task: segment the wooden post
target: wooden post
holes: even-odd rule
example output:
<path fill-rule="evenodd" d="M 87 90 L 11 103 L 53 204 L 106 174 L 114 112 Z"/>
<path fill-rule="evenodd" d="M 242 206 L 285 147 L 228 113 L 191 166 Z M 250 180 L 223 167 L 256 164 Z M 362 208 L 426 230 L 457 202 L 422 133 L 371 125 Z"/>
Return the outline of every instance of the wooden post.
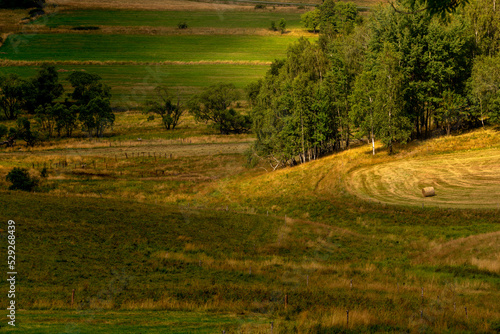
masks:
<path fill-rule="evenodd" d="M 308 287 L 309 281 L 309 275 L 307 275 L 306 278 L 306 287 Z"/>
<path fill-rule="evenodd" d="M 285 309 L 287 309 L 288 303 L 288 296 L 289 295 L 285 294 Z"/>
<path fill-rule="evenodd" d="M 468 321 L 468 316 L 467 307 L 465 307 L 465 314 Z"/>
<path fill-rule="evenodd" d="M 71 302 L 71 306 L 73 307 L 75 294 L 75 289 L 73 289 L 72 292 Z"/>
<path fill-rule="evenodd" d="M 423 319 L 423 310 L 420 311 L 421 319 Z"/>
<path fill-rule="evenodd" d="M 128 157 L 127 153 L 125 153 L 126 159 L 128 159 Z"/>
<path fill-rule="evenodd" d="M 353 285 L 353 281 L 351 278 L 350 283 L 350 287 L 352 290 Z"/>
<path fill-rule="evenodd" d="M 347 316 L 346 321 L 346 328 L 349 328 L 349 310 L 347 310 L 346 313 Z"/>

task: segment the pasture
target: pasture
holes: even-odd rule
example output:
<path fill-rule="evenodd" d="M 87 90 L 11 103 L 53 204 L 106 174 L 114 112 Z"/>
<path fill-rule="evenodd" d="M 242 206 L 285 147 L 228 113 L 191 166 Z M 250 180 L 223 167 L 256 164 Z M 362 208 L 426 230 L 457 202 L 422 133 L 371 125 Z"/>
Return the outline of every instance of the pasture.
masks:
<path fill-rule="evenodd" d="M 189 62 L 194 61 L 272 61 L 277 58 L 285 57 L 287 45 L 297 40 L 297 37 L 279 36 L 247 36 L 215 35 L 199 36 L 195 35 L 181 36 L 152 36 L 128 35 L 77 34 L 35 34 L 19 36 L 11 35 L 0 49 L 1 53 L 0 59 L 32 61 L 123 61 L 150 62 L 177 61 Z"/>
<path fill-rule="evenodd" d="M 116 161 L 111 157 L 86 157 L 87 168 L 72 168 L 73 158 L 64 150 L 36 152 L 32 156 L 4 155 L 2 160 L 19 165 L 53 160 L 41 194 L 1 192 L 0 200 L 5 205 L 0 217 L 19 221 L 21 269 L 29 273 L 20 300 L 26 309 L 27 324 L 48 331 L 60 328 L 77 328 L 83 332 L 104 329 L 113 313 L 123 320 L 115 327 L 132 332 L 141 329 L 140 312 L 160 311 L 167 318 L 154 322 L 162 331 L 181 332 L 184 325 L 202 331 L 224 330 L 228 333 L 267 331 L 272 320 L 278 332 L 322 330 L 341 331 L 346 328 L 346 310 L 350 310 L 350 331 L 357 332 L 433 331 L 494 332 L 498 326 L 498 287 L 500 283 L 498 260 L 498 211 L 486 210 L 394 206 L 360 200 L 348 193 L 348 175 L 362 166 L 389 163 L 407 155 L 430 157 L 446 152 L 449 142 L 437 140 L 400 150 L 394 158 L 382 151 L 373 159 L 368 145 L 304 165 L 272 173 L 244 168 L 241 155 L 217 155 L 207 152 L 195 157 L 156 158 L 141 155 Z M 464 147 L 470 145 L 471 137 L 480 138 L 482 150 L 498 140 L 495 132 L 477 132 L 459 139 Z M 69 159 L 69 167 L 54 166 L 56 157 Z M 71 290 L 76 289 L 77 304 L 70 305 Z M 79 314 L 93 314 L 90 321 L 79 320 Z M 165 171 L 165 175 L 154 175 L 154 169 Z M 41 314 L 43 325 L 35 321 Z M 200 317 L 214 325 L 204 324 Z"/>
<path fill-rule="evenodd" d="M 164 85 L 171 88 L 172 92 L 186 102 L 192 95 L 198 93 L 204 88 L 216 82 L 222 82 L 233 83 L 240 91 L 242 98 L 244 88 L 250 83 L 262 77 L 268 69 L 268 65 L 260 64 L 206 63 L 182 64 L 175 63 L 163 64 L 148 64 L 140 65 L 136 64 L 120 65 L 90 65 L 77 63 L 73 65 L 55 65 L 59 71 L 60 80 L 68 93 L 72 89 L 66 78 L 71 71 L 79 71 L 83 70 L 87 72 L 100 75 L 105 83 L 112 87 L 112 103 L 122 107 L 135 109 L 142 105 L 146 100 L 151 98 L 154 88 L 159 85 Z M 33 77 L 40 68 L 35 65 L 30 66 L 20 66 L 0 67 L 0 75 L 11 73 L 16 73 L 25 78 Z M 163 130 L 163 135 L 167 135 Z M 137 135 L 128 133 L 132 136 Z"/>
<path fill-rule="evenodd" d="M 377 155 L 371 156 L 371 147 L 357 142 L 357 147 L 303 165 L 273 171 L 264 158 L 251 168 L 245 153 L 256 137 L 252 134 L 222 136 L 206 124 L 195 123 L 192 115 L 185 114 L 175 131 L 166 131 L 157 118 L 148 121 L 142 107 L 156 85 L 166 85 L 185 103 L 192 95 L 215 82 L 234 83 L 243 97 L 243 87 L 265 75 L 270 62 L 285 55 L 287 45 L 302 36 L 316 38 L 298 28 L 299 9 L 288 7 L 255 11 L 253 5 L 169 0 L 131 1 L 57 0 L 61 10 L 47 20 L 24 27 L 37 34 L 12 35 L 0 50 L 0 74 L 16 73 L 25 78 L 34 76 L 43 60 L 54 62 L 67 92 L 71 91 L 66 76 L 73 70 L 99 74 L 112 89 L 117 122 L 101 139 L 88 138 L 79 129 L 73 138 L 55 138 L 30 150 L 22 146 L 0 149 L 0 221 L 17 221 L 18 288 L 18 328 L 11 330 L 0 320 L 1 331 L 35 333 L 74 332 L 83 333 L 270 333 L 272 321 L 274 333 L 402 333 L 499 332 L 500 324 L 499 212 L 497 206 L 500 133 L 493 128 L 396 147 L 392 157 L 378 144 Z M 8 191 L 7 174 L 13 167 L 24 167 L 41 182 L 34 192 Z M 292 32 L 282 35 L 266 30 L 271 19 L 286 17 Z M 421 186 L 435 185 L 437 197 L 424 199 L 419 196 Z M 100 30 L 70 33 L 73 26 L 98 25 Z M 6 249 L 7 229 L 0 225 L 0 248 Z M 190 28 L 180 33 L 175 24 L 185 18 Z M 248 106 L 242 97 L 237 109 L 247 113 Z M 7 281 L 1 280 L 0 291 L 7 291 Z"/>
<path fill-rule="evenodd" d="M 76 10 L 74 11 L 62 11 L 48 17 L 40 19 L 33 24 L 42 24 L 51 28 L 56 28 L 60 26 L 74 27 L 83 26 L 114 26 L 137 27 L 145 26 L 150 27 L 168 27 L 177 28 L 178 22 L 186 22 L 189 28 L 243 28 L 268 29 L 272 20 L 276 23 L 282 18 L 286 19 L 288 29 L 301 29 L 300 14 L 291 12 L 263 11 L 258 10 L 250 11 L 230 11 L 226 10 L 204 11 L 144 11 L 122 10 Z"/>

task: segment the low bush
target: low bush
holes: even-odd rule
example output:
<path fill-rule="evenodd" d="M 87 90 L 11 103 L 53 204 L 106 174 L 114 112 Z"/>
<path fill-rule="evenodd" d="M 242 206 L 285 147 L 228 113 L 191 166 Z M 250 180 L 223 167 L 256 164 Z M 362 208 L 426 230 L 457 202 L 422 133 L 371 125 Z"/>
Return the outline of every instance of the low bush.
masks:
<path fill-rule="evenodd" d="M 6 180 L 13 184 L 9 186 L 9 190 L 15 190 L 32 191 L 36 187 L 38 183 L 38 179 L 34 177 L 30 176 L 28 170 L 24 168 L 15 167 L 6 175 Z"/>

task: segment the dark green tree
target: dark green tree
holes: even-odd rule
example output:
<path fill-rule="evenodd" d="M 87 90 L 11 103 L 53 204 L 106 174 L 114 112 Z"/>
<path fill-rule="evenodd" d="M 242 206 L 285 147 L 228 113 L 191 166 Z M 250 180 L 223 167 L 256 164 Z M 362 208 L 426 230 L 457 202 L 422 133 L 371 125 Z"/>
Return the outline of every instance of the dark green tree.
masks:
<path fill-rule="evenodd" d="M 189 102 L 189 109 L 197 121 L 211 122 L 216 129 L 222 134 L 241 133 L 249 131 L 251 123 L 249 116 L 237 113 L 231 106 L 235 103 L 239 96 L 238 92 L 233 84 L 218 83 L 209 87 L 203 92 L 193 97 Z"/>
<path fill-rule="evenodd" d="M 82 124 L 82 126 L 87 132 L 90 137 L 94 136 L 101 137 L 106 129 L 112 126 L 115 120 L 115 116 L 111 108 L 109 99 L 97 96 L 88 103 L 79 107 L 79 120 Z"/>
<path fill-rule="evenodd" d="M 282 34 L 286 32 L 286 24 L 287 24 L 285 19 L 283 18 L 281 18 L 278 23 L 279 28 L 281 33 Z"/>
<path fill-rule="evenodd" d="M 32 84 L 25 80 L 20 78 L 17 74 L 9 74 L 4 77 L 0 77 L 0 108 L 3 112 L 6 120 L 15 120 L 20 113 L 26 108 L 27 102 L 29 99 L 33 90 Z"/>
<path fill-rule="evenodd" d="M 36 129 L 32 129 L 32 125 L 30 121 L 25 117 L 21 117 L 17 119 L 16 137 L 25 141 L 27 147 L 34 147 L 37 143 L 41 141 L 41 135 Z"/>
<path fill-rule="evenodd" d="M 167 130 L 171 129 L 173 130 L 178 125 L 184 110 L 180 104 L 179 98 L 175 103 L 174 98 L 170 91 L 164 86 L 159 86 L 154 89 L 155 95 L 155 99 L 146 102 L 146 112 L 155 114 L 160 116 L 162 120 L 162 123 Z"/>
<path fill-rule="evenodd" d="M 307 12 L 301 15 L 301 21 L 305 28 L 309 30 L 312 30 L 316 33 L 321 21 L 321 14 L 319 8 L 314 8 L 316 9 Z"/>
<path fill-rule="evenodd" d="M 41 70 L 37 74 L 32 80 L 33 89 L 33 93 L 32 97 L 33 101 L 31 111 L 35 110 L 39 106 L 44 106 L 52 103 L 56 99 L 63 95 L 64 90 L 62 85 L 59 81 L 59 77 L 55 67 L 47 64 L 43 64 Z"/>
<path fill-rule="evenodd" d="M 24 168 L 14 167 L 7 175 L 5 179 L 13 184 L 9 186 L 9 190 L 15 190 L 32 191 L 38 184 L 38 180 L 34 177 L 30 176 L 28 170 Z"/>
<path fill-rule="evenodd" d="M 101 78 L 99 75 L 82 72 L 75 71 L 70 74 L 68 78 L 74 90 L 71 96 L 76 102 L 77 104 L 82 105 L 88 104 L 91 100 L 97 97 L 100 97 L 104 99 L 111 99 L 111 90 L 109 86 L 101 82 Z"/>
<path fill-rule="evenodd" d="M 478 57 L 475 61 L 471 77 L 469 81 L 469 89 L 472 100 L 476 102 L 477 106 L 477 112 L 483 126 L 485 119 L 489 119 L 493 123 L 500 124 L 500 55 L 493 57 Z"/>

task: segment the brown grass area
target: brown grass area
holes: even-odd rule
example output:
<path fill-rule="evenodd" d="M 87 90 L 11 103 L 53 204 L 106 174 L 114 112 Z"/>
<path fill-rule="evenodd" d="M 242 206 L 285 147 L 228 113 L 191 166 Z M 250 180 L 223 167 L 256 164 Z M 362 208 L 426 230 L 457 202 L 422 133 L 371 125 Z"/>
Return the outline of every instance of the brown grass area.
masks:
<path fill-rule="evenodd" d="M 393 204 L 433 205 L 446 207 L 493 208 L 500 206 L 500 152 L 498 148 L 482 150 L 406 159 L 357 169 L 349 175 L 349 190 L 361 197 Z M 436 189 L 436 196 L 423 198 L 420 189 L 431 186 Z"/>
<path fill-rule="evenodd" d="M 433 242 L 429 245 L 430 249 L 414 261 L 417 263 L 429 263 L 435 265 L 457 265 L 468 264 L 476 266 L 481 269 L 487 270 L 493 272 L 500 273 L 500 231 L 490 233 L 475 235 L 442 243 L 437 242 Z"/>
<path fill-rule="evenodd" d="M 0 12 L 0 37 L 5 41 L 9 34 L 20 31 L 21 27 L 20 23 L 21 19 L 27 16 L 27 10 L 8 10 L 2 9 Z M 2 44 L 0 42 L 0 47 Z"/>
<path fill-rule="evenodd" d="M 51 2 L 65 9 L 112 9 L 135 10 L 157 10 L 180 11 L 196 11 L 200 10 L 205 11 L 226 11 L 230 10 L 253 11 L 255 4 L 221 3 L 178 0 L 146 0 L 142 1 L 128 0 L 110 0 L 106 1 L 92 0 L 53 0 Z M 292 7 L 276 6 L 275 11 L 297 11 L 296 7 Z"/>
<path fill-rule="evenodd" d="M 228 142 L 232 140 L 228 137 L 226 142 L 216 142 L 209 136 L 202 138 L 172 140 L 165 140 L 161 139 L 144 141 L 128 140 L 120 142 L 100 141 L 84 143 L 75 142 L 74 145 L 68 143 L 62 144 L 56 144 L 50 147 L 46 147 L 38 146 L 28 152 L 30 157 L 42 156 L 51 157 L 86 156 L 119 156 L 122 160 L 126 155 L 137 157 L 154 157 L 154 153 L 158 157 L 165 154 L 172 154 L 173 157 L 192 156 L 199 156 L 221 154 L 241 154 L 251 145 L 248 140 L 241 142 Z M 24 157 L 28 154 L 25 150 L 17 151 L 10 149 L 8 151 L 0 155 L 6 157 Z"/>
<path fill-rule="evenodd" d="M 101 25 L 98 30 L 74 30 L 72 26 L 60 26 L 56 28 L 41 26 L 35 26 L 29 31 L 30 33 L 57 34 L 65 33 L 66 34 L 89 34 L 93 35 L 112 34 L 139 35 L 200 35 L 241 35 L 264 36 L 279 36 L 280 33 L 264 28 L 223 28 L 207 27 L 180 29 L 173 27 L 127 26 L 115 26 Z M 302 29 L 288 29 L 285 36 L 310 37 L 317 37 L 317 35 Z"/>

